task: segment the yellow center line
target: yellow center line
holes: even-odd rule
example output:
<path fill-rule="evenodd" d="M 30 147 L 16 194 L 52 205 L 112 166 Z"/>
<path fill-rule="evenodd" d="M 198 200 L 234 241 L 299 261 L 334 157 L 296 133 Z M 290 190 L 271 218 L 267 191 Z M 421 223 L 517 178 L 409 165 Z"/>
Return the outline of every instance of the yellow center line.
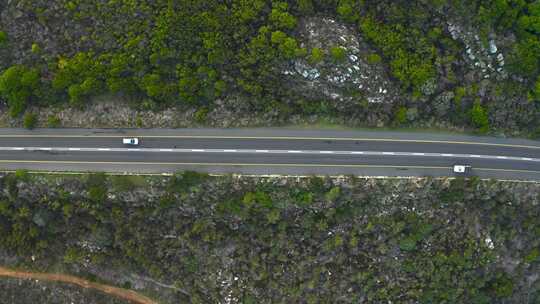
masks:
<path fill-rule="evenodd" d="M 350 168 L 378 168 L 401 169 L 443 169 L 447 170 L 453 168 L 449 166 L 416 166 L 394 165 L 377 165 L 355 164 L 300 164 L 294 163 L 290 164 L 282 163 L 212 163 L 186 162 L 122 162 L 100 161 L 62 161 L 40 160 L 0 160 L 0 163 L 17 163 L 40 164 L 78 164 L 101 165 L 127 165 L 162 166 L 166 165 L 171 166 L 227 166 L 249 166 L 253 167 L 257 166 L 264 167 L 312 167 L 310 168 L 323 167 Z M 536 173 L 540 174 L 540 171 L 532 170 L 506 169 L 492 168 L 474 168 L 475 171 L 495 171 L 506 172 L 529 173 Z"/>
<path fill-rule="evenodd" d="M 227 136 L 205 135 L 138 135 L 134 134 L 114 135 L 51 135 L 38 134 L 34 135 L 0 135 L 0 138 L 122 138 L 126 137 L 153 138 L 192 139 L 238 139 L 261 140 L 301 140 L 342 141 L 360 141 L 383 142 L 423 143 L 437 144 L 477 145 L 503 147 L 535 149 L 540 149 L 540 142 L 538 146 L 530 145 L 511 144 L 491 143 L 481 142 L 459 141 L 431 140 L 401 139 L 373 138 L 335 137 L 306 137 L 284 136 Z"/>

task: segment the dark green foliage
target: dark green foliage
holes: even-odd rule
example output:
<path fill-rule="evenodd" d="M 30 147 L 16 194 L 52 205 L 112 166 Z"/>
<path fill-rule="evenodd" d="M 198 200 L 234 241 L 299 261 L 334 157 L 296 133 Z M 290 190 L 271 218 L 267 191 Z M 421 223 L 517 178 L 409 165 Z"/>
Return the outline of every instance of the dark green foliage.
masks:
<path fill-rule="evenodd" d="M 406 122 L 407 120 L 407 108 L 403 106 L 402 106 L 398 108 L 395 115 L 395 120 L 398 124 L 402 124 Z"/>
<path fill-rule="evenodd" d="M 191 171 L 183 171 L 185 172 L 175 174 L 171 179 L 169 183 L 169 189 L 172 191 L 185 191 L 189 188 L 193 186 L 201 183 L 208 178 L 208 174 Z"/>
<path fill-rule="evenodd" d="M 61 121 L 59 117 L 55 115 L 49 115 L 47 119 L 47 126 L 51 128 L 56 128 L 60 126 L 61 125 Z"/>
<path fill-rule="evenodd" d="M 412 37 L 419 36 L 417 32 L 411 32 L 409 28 L 396 24 L 383 24 L 368 16 L 360 20 L 360 29 L 376 46 L 380 48 L 384 56 L 389 59 L 393 75 L 401 81 L 405 88 L 419 92 L 424 84 L 436 75 L 433 64 L 436 54 L 433 53 L 433 49 L 425 38 L 409 39 Z M 415 52 L 409 52 L 410 48 Z"/>
<path fill-rule="evenodd" d="M 527 278 L 536 273 L 540 228 L 537 218 L 538 205 L 526 199 L 531 192 L 539 191 L 536 184 L 492 182 L 466 179 L 438 180 L 391 181 L 387 180 L 339 180 L 316 178 L 297 180 L 208 177 L 190 171 L 168 178 L 89 175 L 84 182 L 73 177 L 51 178 L 45 186 L 43 176 L 18 184 L 23 195 L 18 196 L 17 191 L 0 192 L 0 249 L 18 255 L 23 261 L 33 255 L 41 269 L 63 267 L 79 273 L 82 266 L 92 267 L 94 280 L 103 279 L 100 269 L 119 276 L 115 284 L 127 286 L 125 272 L 130 279 L 134 275 L 161 282 L 175 282 L 175 289 L 160 289 L 159 294 L 176 293 L 162 303 L 218 303 L 225 292 L 236 298 L 257 303 L 294 302 L 332 303 L 338 298 L 349 303 L 394 302 L 417 303 L 519 303 L 527 295 L 533 303 L 538 299 L 538 283 L 530 284 Z M 152 185 L 148 193 L 116 194 L 114 198 L 102 194 L 116 190 L 130 191 L 145 178 L 144 186 Z M 4 187 L 17 182 L 22 174 L 11 174 L 0 179 Z M 36 201 L 28 201 L 29 189 L 47 189 L 46 195 L 36 196 Z M 216 285 L 216 275 L 231 278 L 231 286 Z M 516 267 L 503 271 L 504 260 L 511 258 Z M 493 240 L 493 250 L 485 241 L 487 236 Z"/>
<path fill-rule="evenodd" d="M 478 128 L 480 132 L 484 133 L 488 131 L 489 127 L 489 121 L 488 116 L 485 109 L 484 108 L 479 102 L 475 102 L 471 111 L 471 120 L 474 126 Z"/>
<path fill-rule="evenodd" d="M 348 79 L 337 92 L 345 99 L 338 104 L 321 92 L 329 84 L 330 70 L 348 72 L 356 57 L 373 65 L 372 69 L 388 71 L 392 88 L 387 105 L 412 101 L 420 119 L 411 119 L 411 124 L 430 125 L 435 121 L 445 125 L 474 126 L 483 131 L 499 131 L 509 128 L 524 133 L 534 132 L 538 124 L 537 105 L 522 103 L 529 93 L 532 99 L 540 99 L 536 83 L 540 73 L 540 6 L 536 1 L 514 0 L 448 1 L 336 0 L 247 0 L 109 1 L 17 1 L 6 3 L 0 35 L 0 71 L 4 84 L 0 80 L 0 96 L 9 104 L 11 115 L 19 116 L 28 104 L 48 105 L 68 101 L 74 106 L 83 106 L 95 96 L 122 97 L 146 111 L 163 109 L 171 106 L 197 111 L 193 123 L 215 123 L 204 117 L 205 109 L 214 109 L 216 104 L 230 106 L 232 112 L 251 117 L 269 119 L 271 123 L 286 122 L 293 117 L 315 116 L 321 120 L 344 121 L 353 125 L 392 124 L 396 108 L 371 104 L 365 101 L 371 87 L 348 89 L 353 83 Z M 302 78 L 294 73 L 285 78 L 283 72 L 307 63 L 322 76 L 309 88 L 296 84 Z M 488 106 L 489 127 L 472 123 L 467 114 L 477 96 Z M 470 90 L 464 95 L 456 94 L 456 105 L 439 104 L 439 95 L 480 84 L 481 90 Z M 496 42 L 498 52 L 470 60 L 465 48 L 488 51 L 491 39 Z M 358 51 L 351 47 L 352 39 L 341 37 L 326 37 L 342 27 L 353 36 L 361 37 Z M 314 40 L 305 36 L 306 23 L 321 27 L 321 36 Z M 59 29 L 50 33 L 25 34 L 22 28 Z M 462 28 L 463 37 L 453 38 L 449 24 Z M 492 67 L 489 77 L 477 65 L 479 59 Z M 12 19 L 20 11 L 30 18 Z M 498 55 L 504 55 L 505 64 L 496 63 Z M 447 21 L 442 15 L 461 17 Z M 498 90 L 503 84 L 515 90 Z M 323 19 L 335 21 L 334 25 L 324 24 Z M 494 72 L 500 66 L 502 71 Z"/>
<path fill-rule="evenodd" d="M 4 71 L 0 77 L 0 95 L 7 100 L 9 107 L 11 117 L 17 117 L 24 111 L 31 98 L 37 96 L 37 91 L 40 85 L 40 77 L 38 71 L 34 69 L 30 69 L 24 66 L 18 65 L 17 66 L 13 66 Z"/>
<path fill-rule="evenodd" d="M 2 47 L 6 45 L 8 40 L 8 37 L 6 32 L 2 31 L 0 31 L 0 47 Z"/>
<path fill-rule="evenodd" d="M 29 129 L 34 129 L 37 123 L 37 116 L 35 113 L 31 113 L 29 112 L 25 114 L 23 118 L 23 124 L 24 128 Z"/>
<path fill-rule="evenodd" d="M 312 64 L 320 63 L 324 59 L 324 55 L 323 51 L 319 48 L 313 48 L 311 51 L 311 53 L 308 59 Z"/>
<path fill-rule="evenodd" d="M 335 46 L 331 48 L 330 52 L 333 60 L 334 60 L 337 62 L 341 62 L 345 60 L 346 56 L 346 51 L 343 47 L 337 46 Z"/>

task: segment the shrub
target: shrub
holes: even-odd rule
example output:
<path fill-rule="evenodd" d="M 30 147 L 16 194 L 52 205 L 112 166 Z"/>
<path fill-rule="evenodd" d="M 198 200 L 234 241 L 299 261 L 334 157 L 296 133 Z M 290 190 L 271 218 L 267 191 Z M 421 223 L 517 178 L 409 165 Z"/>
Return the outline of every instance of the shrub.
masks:
<path fill-rule="evenodd" d="M 88 175 L 86 181 L 86 185 L 89 187 L 95 187 L 104 186 L 107 179 L 107 177 L 104 172 L 100 172 L 98 173 L 93 173 Z"/>
<path fill-rule="evenodd" d="M 200 184 L 208 177 L 208 174 L 191 171 L 187 171 L 175 174 L 171 179 L 169 183 L 169 191 L 185 191 L 192 186 Z"/>
<path fill-rule="evenodd" d="M 116 191 L 129 191 L 140 187 L 144 187 L 147 185 L 146 181 L 143 176 L 135 175 L 131 176 L 112 176 L 111 179 L 113 186 Z"/>
<path fill-rule="evenodd" d="M 39 54 L 41 52 L 41 48 L 40 47 L 37 43 L 33 43 L 31 47 L 31 52 L 34 54 Z"/>
<path fill-rule="evenodd" d="M 381 56 L 377 54 L 373 53 L 367 56 L 367 62 L 370 64 L 377 64 L 381 62 L 382 60 Z"/>
<path fill-rule="evenodd" d="M 331 48 L 331 55 L 333 59 L 337 62 L 342 62 L 344 61 L 346 56 L 346 52 L 345 48 L 339 46 L 335 46 Z"/>
<path fill-rule="evenodd" d="M 7 33 L 3 31 L 0 31 L 0 47 L 3 46 L 4 46 L 7 44 L 8 36 L 7 38 Z"/>
<path fill-rule="evenodd" d="M 30 178 L 29 177 L 28 170 L 22 169 L 17 169 L 15 172 L 15 176 L 17 180 L 26 181 Z"/>
<path fill-rule="evenodd" d="M 60 123 L 60 118 L 54 115 L 49 115 L 47 119 L 47 123 L 48 127 L 53 128 L 59 127 L 61 122 Z"/>
<path fill-rule="evenodd" d="M 23 120 L 23 124 L 24 128 L 29 129 L 34 129 L 37 123 L 37 115 L 33 113 L 26 113 L 24 116 Z"/>
<path fill-rule="evenodd" d="M 311 51 L 311 53 L 308 60 L 312 64 L 320 63 L 324 58 L 324 52 L 319 48 L 313 48 Z"/>
<path fill-rule="evenodd" d="M 88 195 L 89 199 L 94 202 L 99 203 L 104 202 L 107 196 L 107 189 L 103 186 L 94 186 L 89 188 Z"/>
<path fill-rule="evenodd" d="M 203 123 L 206 121 L 209 110 L 207 107 L 201 107 L 195 112 L 194 117 L 197 123 Z"/>
<path fill-rule="evenodd" d="M 398 124 L 402 124 L 406 122 L 407 120 L 407 108 L 404 106 L 400 106 L 402 107 L 399 107 L 395 115 L 395 120 Z"/>
<path fill-rule="evenodd" d="M 488 115 L 487 115 L 486 111 L 479 101 L 476 101 L 473 106 L 472 110 L 471 111 L 471 120 L 474 126 L 479 129 L 480 132 L 484 133 L 488 131 L 489 125 Z"/>

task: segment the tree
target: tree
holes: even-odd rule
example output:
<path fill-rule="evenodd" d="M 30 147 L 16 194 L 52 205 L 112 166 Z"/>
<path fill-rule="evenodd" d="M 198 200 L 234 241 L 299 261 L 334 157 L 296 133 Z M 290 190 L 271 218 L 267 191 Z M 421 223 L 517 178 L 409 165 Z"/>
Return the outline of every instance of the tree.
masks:
<path fill-rule="evenodd" d="M 288 8 L 288 4 L 285 2 L 274 2 L 273 7 L 270 14 L 269 19 L 274 28 L 276 29 L 293 30 L 296 25 L 296 18 L 287 12 Z"/>
<path fill-rule="evenodd" d="M 35 96 L 40 84 L 40 77 L 38 71 L 34 69 L 30 69 L 24 66 L 18 65 L 8 68 L 0 77 L 0 95 L 7 100 L 11 117 L 16 117 L 22 113 L 30 101 L 31 97 Z"/>

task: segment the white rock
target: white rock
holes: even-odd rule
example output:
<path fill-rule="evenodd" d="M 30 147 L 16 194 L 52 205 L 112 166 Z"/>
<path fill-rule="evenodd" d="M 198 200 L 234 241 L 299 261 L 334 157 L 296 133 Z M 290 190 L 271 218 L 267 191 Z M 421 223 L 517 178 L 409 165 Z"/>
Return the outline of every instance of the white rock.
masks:
<path fill-rule="evenodd" d="M 485 238 L 485 244 L 489 247 L 487 248 L 494 249 L 494 245 L 492 240 L 489 236 Z"/>
<path fill-rule="evenodd" d="M 497 51 L 498 50 L 494 40 L 490 40 L 489 45 L 489 50 L 491 54 L 495 54 Z"/>

